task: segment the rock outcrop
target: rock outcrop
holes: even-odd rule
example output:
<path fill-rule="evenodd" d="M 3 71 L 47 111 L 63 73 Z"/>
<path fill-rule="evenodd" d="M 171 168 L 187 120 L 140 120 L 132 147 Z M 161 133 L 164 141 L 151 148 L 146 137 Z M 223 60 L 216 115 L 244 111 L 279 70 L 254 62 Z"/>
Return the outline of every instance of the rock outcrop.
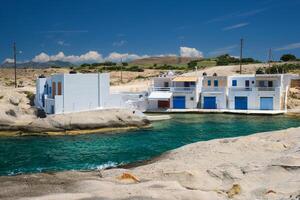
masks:
<path fill-rule="evenodd" d="M 234 199 L 239 200 L 252 199 L 299 200 L 300 196 L 300 128 L 292 128 L 286 130 L 262 133 L 244 137 L 220 139 L 190 144 L 169 152 L 142 165 L 129 168 L 118 168 L 98 171 L 86 172 L 71 171 L 55 173 L 42 173 L 29 175 L 5 176 L 0 177 L 0 195 L 2 199 L 72 199 L 139 199 L 143 200 L 154 199 L 183 199 L 198 200 L 206 199 L 221 200 Z"/>
<path fill-rule="evenodd" d="M 5 135 L 51 134 L 69 134 L 79 133 L 83 130 L 87 131 L 102 131 L 100 129 L 107 128 L 104 130 L 117 128 L 138 127 L 149 125 L 149 122 L 144 114 L 138 111 L 126 109 L 101 109 L 93 111 L 82 112 L 54 115 L 50 115 L 45 118 L 37 118 L 36 114 L 37 112 L 35 108 L 31 106 L 33 95 L 33 93 L 23 88 L 19 88 L 15 89 L 11 88 L 0 87 L 0 136 L 5 130 Z M 59 132 L 57 133 L 50 133 L 52 132 Z"/>

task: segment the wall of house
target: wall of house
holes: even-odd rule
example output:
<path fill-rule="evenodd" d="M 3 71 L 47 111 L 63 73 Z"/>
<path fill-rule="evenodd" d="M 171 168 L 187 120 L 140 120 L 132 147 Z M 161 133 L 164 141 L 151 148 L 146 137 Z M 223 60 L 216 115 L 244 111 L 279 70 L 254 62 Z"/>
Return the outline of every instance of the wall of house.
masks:
<path fill-rule="evenodd" d="M 98 76 L 98 81 L 99 89 L 98 96 L 99 100 L 98 105 L 100 107 L 105 107 L 105 104 L 111 102 L 112 98 L 110 96 L 110 77 L 109 73 L 99 73 Z"/>
<path fill-rule="evenodd" d="M 153 79 L 153 87 L 165 87 L 165 83 L 166 81 L 169 85 L 170 88 L 172 86 L 171 79 L 172 81 L 171 77 L 156 77 L 154 78 Z"/>
<path fill-rule="evenodd" d="M 249 80 L 249 86 L 250 88 L 255 87 L 255 76 L 253 75 L 249 75 L 245 76 L 241 75 L 239 76 L 229 76 L 228 79 L 228 87 L 245 87 L 245 81 L 248 80 Z M 232 86 L 232 80 L 236 80 L 237 82 L 237 86 Z"/>
<path fill-rule="evenodd" d="M 257 91 L 256 94 L 256 109 L 259 110 L 260 108 L 260 97 L 273 97 L 273 109 L 276 110 L 281 110 L 282 108 L 281 102 L 282 100 L 281 95 L 281 91 L 282 91 L 280 87 L 275 88 L 275 91 Z"/>
<path fill-rule="evenodd" d="M 185 96 L 185 108 L 188 109 L 192 109 L 197 108 L 197 106 L 198 102 L 196 98 L 197 98 L 197 96 L 195 92 L 191 93 L 179 92 L 174 92 L 170 102 L 170 107 L 173 108 L 173 97 L 176 96 Z"/>
<path fill-rule="evenodd" d="M 109 101 L 105 101 L 105 102 L 102 107 L 109 108 L 124 107 L 126 107 L 126 105 L 122 98 L 122 95 L 120 94 L 110 94 L 109 99 Z"/>
<path fill-rule="evenodd" d="M 55 111 L 55 103 L 54 99 L 50 98 L 46 98 L 45 101 L 45 108 L 44 109 L 47 114 L 55 114 L 53 113 L 52 112 L 52 106 L 54 106 L 54 113 Z"/>
<path fill-rule="evenodd" d="M 63 96 L 61 95 L 57 95 L 56 94 L 54 103 L 55 109 L 54 114 L 62 114 L 64 112 L 63 101 Z"/>
<path fill-rule="evenodd" d="M 214 80 L 218 80 L 218 87 L 227 87 L 227 77 L 225 76 L 204 76 L 202 82 L 203 87 L 214 87 Z M 212 81 L 211 82 L 211 86 L 208 86 L 208 80 Z"/>
<path fill-rule="evenodd" d="M 63 96 L 64 112 L 71 112 L 91 110 L 95 109 L 99 107 L 99 91 L 98 74 L 64 74 L 63 91 Z"/>
<path fill-rule="evenodd" d="M 224 87 L 224 92 L 218 93 L 212 92 L 214 93 L 208 92 L 202 92 L 201 95 L 201 108 L 204 108 L 204 97 L 216 97 L 217 110 L 218 109 L 226 109 L 227 107 L 227 100 L 226 91 Z"/>
<path fill-rule="evenodd" d="M 256 99 L 255 80 L 255 76 L 253 75 L 240 75 L 238 76 L 229 76 L 228 79 L 228 109 L 235 109 L 235 97 L 247 97 L 248 110 L 249 109 L 257 109 L 258 105 Z M 246 89 L 246 85 L 245 83 L 248 79 L 249 81 L 249 89 Z M 237 84 L 236 86 L 232 86 L 233 79 L 234 81 L 235 79 Z"/>
<path fill-rule="evenodd" d="M 158 100 L 148 100 L 147 110 L 154 110 L 158 109 Z"/>
<path fill-rule="evenodd" d="M 248 107 L 249 110 L 253 110 L 257 109 L 259 105 L 258 104 L 255 90 L 247 91 L 239 91 L 229 90 L 228 95 L 228 109 L 235 109 L 235 97 L 247 97 Z"/>
<path fill-rule="evenodd" d="M 35 102 L 35 106 L 39 108 L 43 108 L 42 98 L 43 98 L 44 91 L 44 87 L 46 83 L 46 80 L 48 79 L 44 78 L 38 78 L 36 82 L 36 91 Z"/>

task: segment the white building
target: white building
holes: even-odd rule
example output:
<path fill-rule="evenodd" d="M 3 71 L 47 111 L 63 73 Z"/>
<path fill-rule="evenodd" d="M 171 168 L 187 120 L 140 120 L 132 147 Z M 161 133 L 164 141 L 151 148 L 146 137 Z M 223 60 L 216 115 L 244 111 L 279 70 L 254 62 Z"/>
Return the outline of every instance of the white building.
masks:
<path fill-rule="evenodd" d="M 287 85 L 283 83 L 283 79 L 284 75 L 280 75 L 274 74 L 275 75 L 265 74 L 259 74 L 255 75 L 248 75 L 230 76 L 228 79 L 228 109 L 245 110 L 284 110 L 286 89 Z"/>
<path fill-rule="evenodd" d="M 35 102 L 37 107 L 43 109 L 48 114 L 56 114 L 86 111 L 94 110 L 104 108 L 118 108 L 122 107 L 136 109 L 143 111 L 146 109 L 146 99 L 144 94 L 140 95 L 136 94 L 122 93 L 118 93 L 110 94 L 110 79 L 108 73 L 92 73 L 90 74 L 58 74 L 47 77 L 41 77 L 37 79 L 36 86 L 36 98 Z"/>
<path fill-rule="evenodd" d="M 173 73 L 169 73 L 155 78 L 154 77 L 152 85 L 150 89 L 150 94 L 148 98 L 148 110 L 171 109 L 190 109 L 198 107 L 199 97 L 201 89 L 201 77 L 192 76 L 174 76 Z"/>
<path fill-rule="evenodd" d="M 270 110 L 281 111 L 286 109 L 287 97 L 287 92 L 292 80 L 298 80 L 300 76 L 285 74 L 257 74 L 228 76 L 212 76 L 194 77 L 180 76 L 176 77 L 172 75 L 165 75 L 153 79 L 153 84 L 150 91 L 148 110 L 153 110 L 162 109 L 172 111 L 172 109 L 205 109 L 228 110 Z"/>
<path fill-rule="evenodd" d="M 201 108 L 206 109 L 226 109 L 227 107 L 227 77 L 225 76 L 204 76 L 202 80 L 202 84 L 201 99 Z"/>

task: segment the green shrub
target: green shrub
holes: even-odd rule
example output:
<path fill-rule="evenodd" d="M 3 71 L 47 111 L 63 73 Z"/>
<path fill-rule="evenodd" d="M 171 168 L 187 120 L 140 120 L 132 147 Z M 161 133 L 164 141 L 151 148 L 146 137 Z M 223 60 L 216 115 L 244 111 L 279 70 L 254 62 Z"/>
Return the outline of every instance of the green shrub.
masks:
<path fill-rule="evenodd" d="M 27 98 L 29 99 L 30 103 L 28 103 L 32 106 L 34 106 L 34 104 L 35 94 L 29 91 L 24 91 L 24 93 L 25 93 Z"/>
<path fill-rule="evenodd" d="M 272 67 L 265 69 L 266 73 L 270 74 L 274 74 L 281 73 L 279 74 L 286 73 L 287 73 L 294 70 L 300 70 L 300 63 L 296 64 L 287 64 L 277 65 L 273 65 Z"/>
<path fill-rule="evenodd" d="M 296 61 L 296 56 L 292 54 L 285 54 L 281 56 L 280 60 L 285 61 L 283 62 L 292 61 Z"/>
<path fill-rule="evenodd" d="M 126 68 L 125 67 L 125 71 L 139 72 L 144 72 L 144 69 L 138 66 L 131 66 Z"/>

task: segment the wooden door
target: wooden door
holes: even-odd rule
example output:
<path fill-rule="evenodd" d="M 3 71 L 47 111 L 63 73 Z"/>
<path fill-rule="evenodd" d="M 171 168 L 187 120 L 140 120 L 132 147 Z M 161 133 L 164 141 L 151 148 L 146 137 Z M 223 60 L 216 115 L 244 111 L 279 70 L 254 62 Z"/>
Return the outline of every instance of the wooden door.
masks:
<path fill-rule="evenodd" d="M 56 94 L 56 83 L 54 82 L 52 82 L 52 98 L 54 98 Z"/>
<path fill-rule="evenodd" d="M 61 82 L 58 82 L 58 95 L 62 95 L 62 86 Z"/>
<path fill-rule="evenodd" d="M 158 108 L 169 108 L 170 106 L 170 101 L 168 100 L 158 100 Z"/>

